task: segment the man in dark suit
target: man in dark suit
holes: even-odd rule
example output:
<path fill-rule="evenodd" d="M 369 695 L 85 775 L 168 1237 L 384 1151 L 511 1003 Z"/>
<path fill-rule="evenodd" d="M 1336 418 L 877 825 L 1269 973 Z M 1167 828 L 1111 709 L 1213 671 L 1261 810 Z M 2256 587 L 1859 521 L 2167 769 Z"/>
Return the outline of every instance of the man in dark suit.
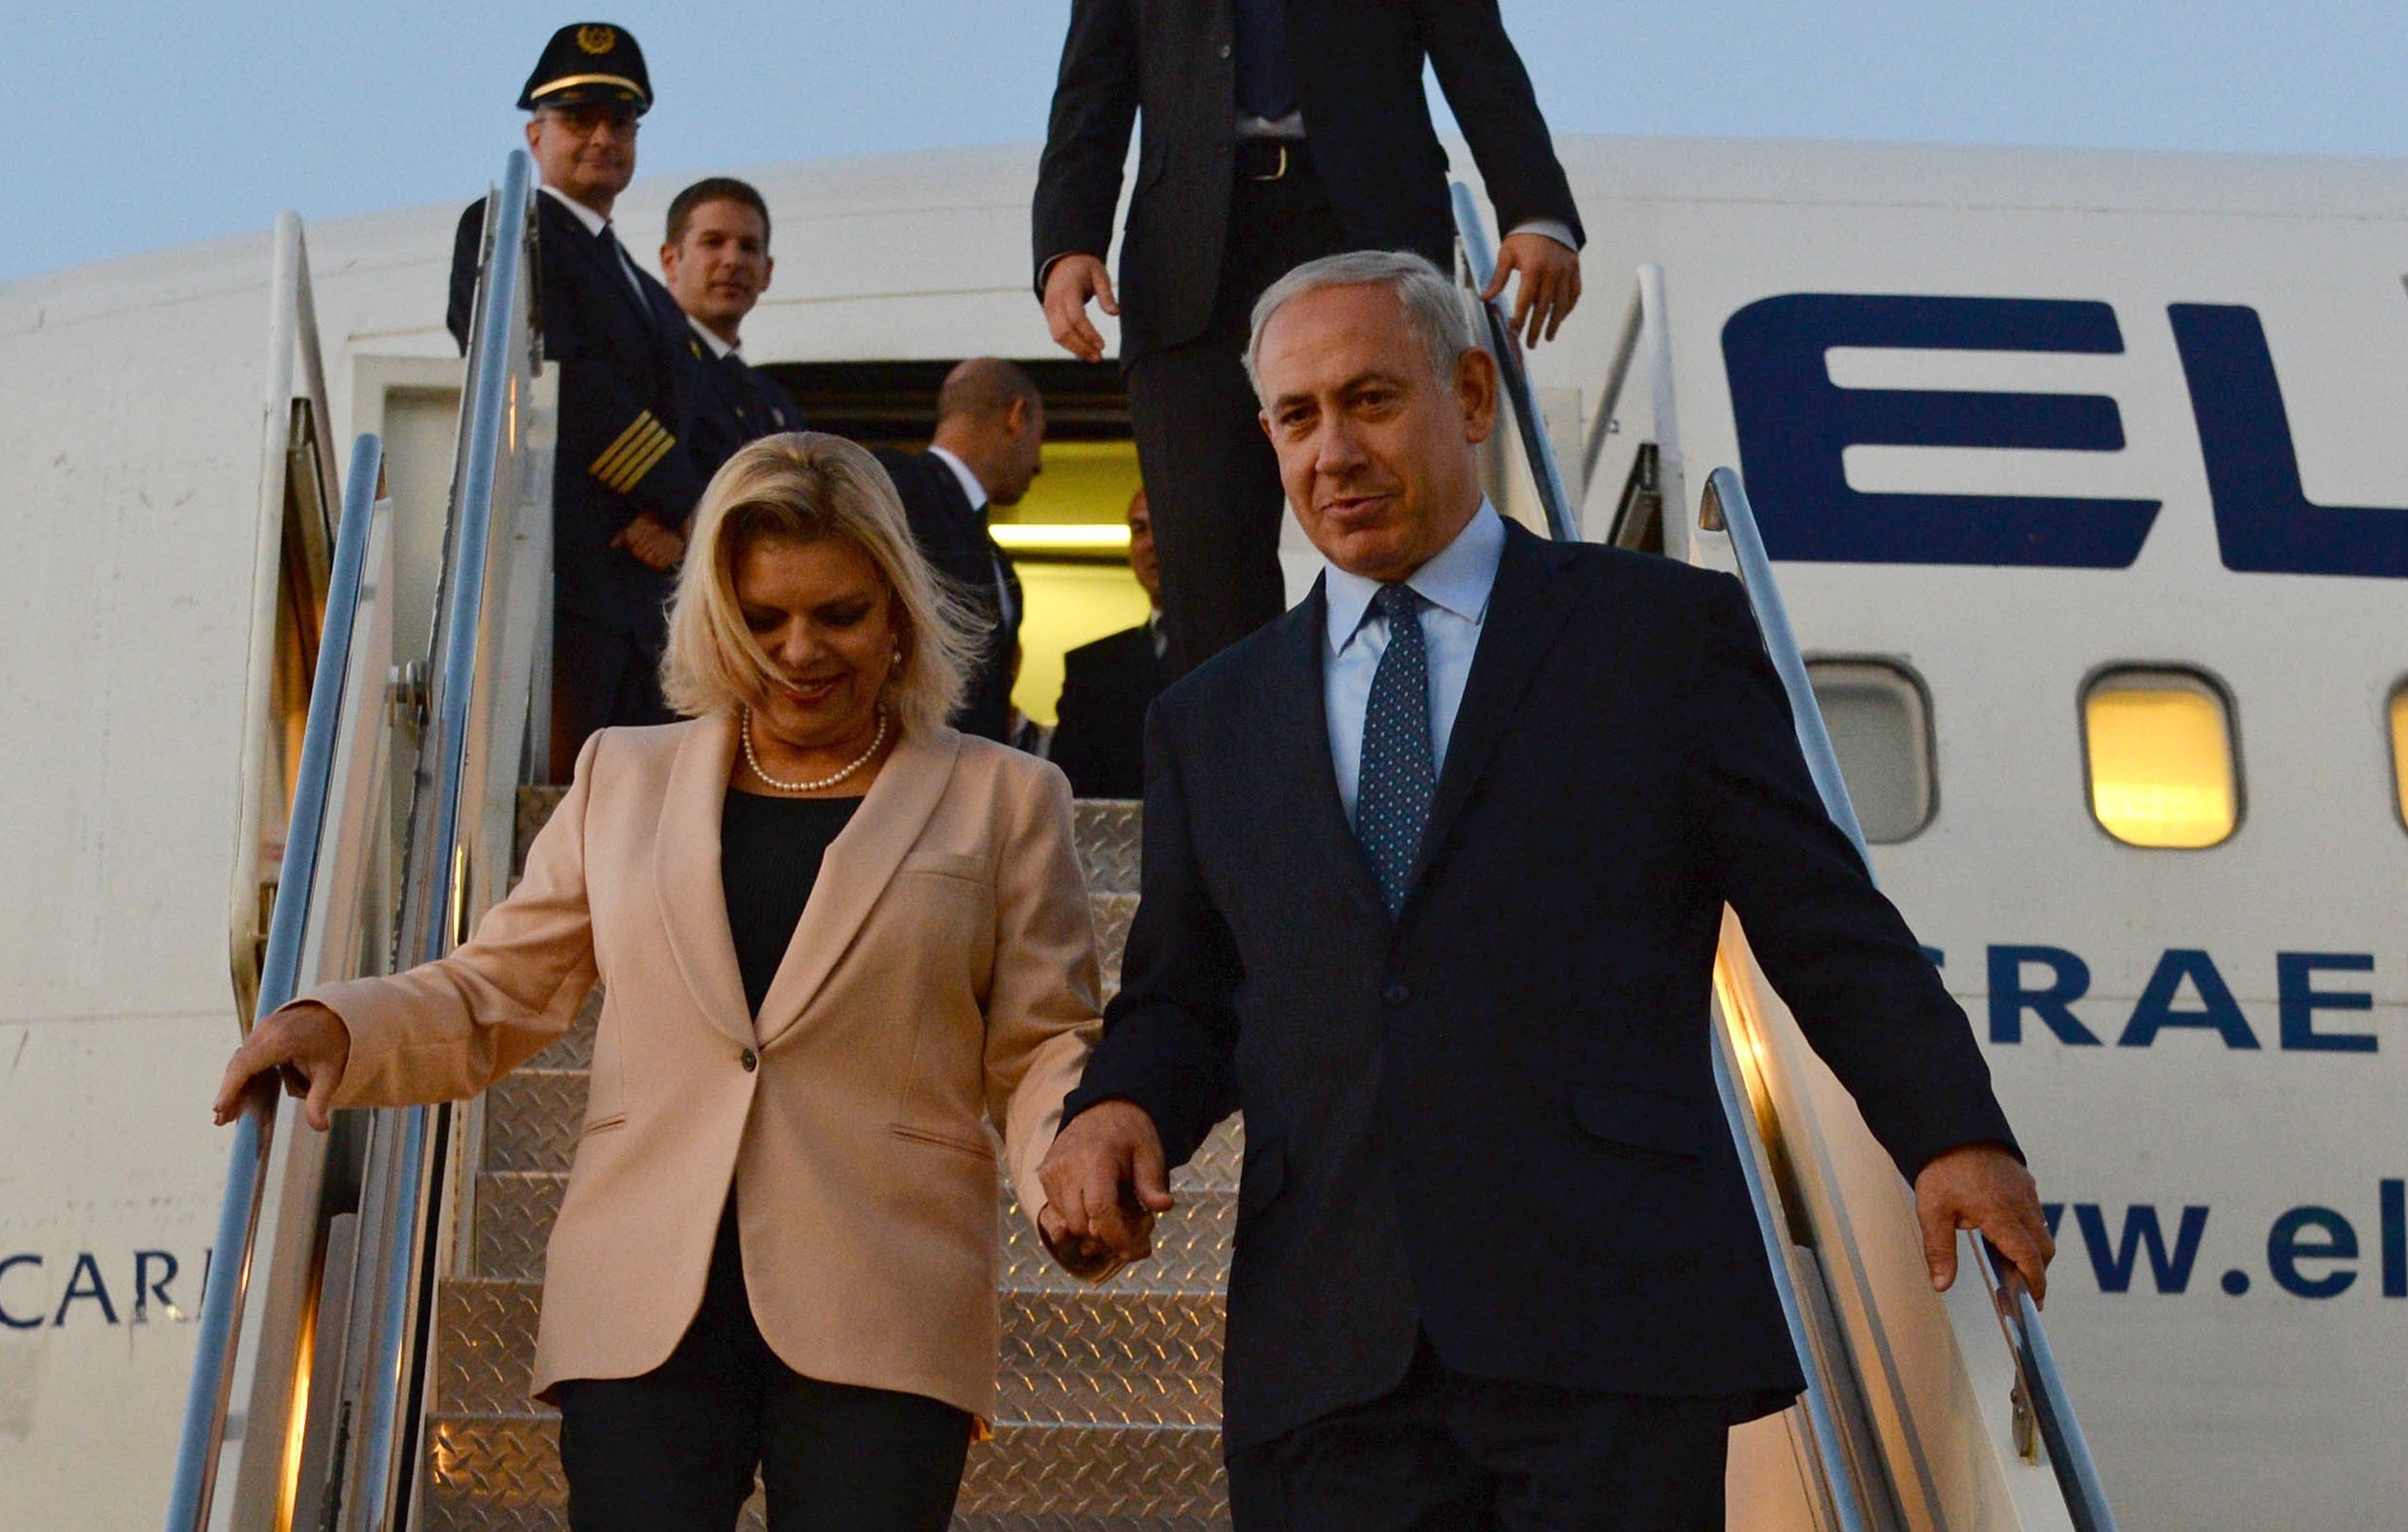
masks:
<path fill-rule="evenodd" d="M 1045 419 L 1041 395 L 1027 371 L 1005 360 L 984 357 L 967 359 L 952 369 L 941 387 L 932 444 L 919 454 L 881 450 L 877 455 L 895 484 L 920 552 L 963 592 L 985 626 L 985 635 L 954 725 L 965 731 L 1010 744 L 1013 664 L 1023 606 L 1017 574 L 989 530 L 989 507 L 1016 505 L 1040 471 Z"/>
<path fill-rule="evenodd" d="M 669 206 L 660 259 L 665 284 L 690 323 L 688 343 L 699 381 L 689 447 L 698 472 L 707 478 L 742 445 L 765 436 L 804 428 L 800 413 L 778 384 L 751 366 L 741 353 L 741 325 L 771 283 L 775 263 L 770 251 L 771 221 L 766 203 L 756 188 L 739 179 L 720 177 L 702 180 L 679 193 Z"/>
<path fill-rule="evenodd" d="M 1049 1241 L 1080 1261 L 1138 1257 L 1175 1165 L 1232 1109 L 1247 1118 L 1223 1383 L 1231 1496 L 1240 1528 L 1575 1527 L 1720 1532 L 1727 1427 L 1783 1406 L 1802 1384 L 1710 1069 L 1709 980 L 1725 902 L 1738 911 L 1757 958 L 1914 1188 L 1935 1286 L 1953 1278 L 1957 1228 L 1982 1228 L 2040 1291 L 2050 1246 L 2043 1217 L 1964 1015 L 1817 798 L 1743 592 L 1729 578 L 1618 549 L 1548 543 L 1503 522 L 1482 497 L 1475 446 L 1494 426 L 1496 374 L 1439 274 L 1409 255 L 1360 252 L 1312 264 L 1274 286 L 1251 352 L 1292 506 L 1328 567 L 1308 601 L 1163 693 L 1150 720 L 1142 896 L 1107 1027 L 1045 1167 Z"/>
<path fill-rule="evenodd" d="M 622 28 L 589 22 L 561 28 L 552 38 L 521 94 L 529 148 L 540 171 L 536 272 L 543 356 L 560 367 L 558 457 L 554 480 L 554 601 L 552 776 L 564 781 L 585 736 L 604 726 L 668 721 L 657 680 L 672 571 L 682 555 L 682 534 L 703 483 L 687 450 L 693 363 L 685 319 L 663 285 L 635 266 L 612 230 L 609 212 L 634 174 L 636 134 L 653 97 L 640 49 Z M 483 200 L 464 212 L 456 236 L 447 322 L 465 354 L 468 345 L 487 219 Z"/>
<path fill-rule="evenodd" d="M 1265 285 L 1299 262 L 1346 249 L 1414 249 L 1449 267 L 1454 238 L 1445 156 L 1433 129 L 1422 84 L 1425 62 L 1436 70 L 1506 229 L 1491 293 L 1518 273 L 1515 323 L 1550 335 L 1579 296 L 1580 220 L 1526 74 L 1490 0 L 1074 0 L 1033 209 L 1036 284 L 1056 341 L 1085 360 L 1100 360 L 1104 342 L 1085 313 L 1090 299 L 1121 319 L 1121 353 L 1144 478 L 1153 489 L 1174 676 L 1276 615 L 1286 604 L 1276 552 L 1280 500 L 1276 466 L 1261 438 L 1240 361 L 1252 303 Z M 1121 258 L 1122 312 L 1105 267 L 1132 116 L 1142 111 L 1142 141 Z"/>
<path fill-rule="evenodd" d="M 1062 769 L 1076 797 L 1100 799 L 1133 799 L 1143 795 L 1143 720 L 1163 683 L 1164 636 L 1160 623 L 1160 587 L 1148 496 L 1141 488 L 1128 506 L 1131 571 L 1155 606 L 1146 622 L 1066 652 L 1063 681 L 1048 757 Z"/>

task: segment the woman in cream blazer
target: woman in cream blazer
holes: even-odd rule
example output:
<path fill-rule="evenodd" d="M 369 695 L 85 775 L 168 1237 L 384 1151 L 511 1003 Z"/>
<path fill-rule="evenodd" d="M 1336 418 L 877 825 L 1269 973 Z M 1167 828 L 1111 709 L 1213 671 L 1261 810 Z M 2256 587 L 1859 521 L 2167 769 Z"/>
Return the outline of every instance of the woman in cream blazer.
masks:
<path fill-rule="evenodd" d="M 331 984 L 261 1022 L 228 1069 L 220 1116 L 251 1074 L 286 1065 L 307 1079 L 309 1119 L 323 1128 L 328 1109 L 466 1098 L 536 1053 L 569 1025 L 597 979 L 605 989 L 586 1116 L 548 1256 L 533 1389 L 562 1406 L 562 1455 L 576 1528 L 730 1526 L 760 1468 L 774 1526 L 944 1528 L 975 1423 L 991 1413 L 997 1351 L 998 1203 L 994 1128 L 1031 1217 L 1044 1206 L 1037 1167 L 1095 1039 L 1098 962 L 1062 776 L 1047 763 L 944 727 L 974 634 L 915 549 L 892 486 L 868 453 L 832 436 L 788 435 L 753 443 L 724 467 L 703 497 L 672 614 L 666 691 L 689 721 L 593 735 L 515 890 L 451 956 L 394 976 Z"/>

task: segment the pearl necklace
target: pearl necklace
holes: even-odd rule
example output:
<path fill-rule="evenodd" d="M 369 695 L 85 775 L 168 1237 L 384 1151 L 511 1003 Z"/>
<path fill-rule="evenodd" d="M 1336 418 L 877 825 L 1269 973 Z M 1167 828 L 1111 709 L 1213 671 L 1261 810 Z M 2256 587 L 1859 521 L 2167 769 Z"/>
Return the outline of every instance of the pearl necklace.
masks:
<path fill-rule="evenodd" d="M 889 721 L 883 703 L 877 706 L 877 728 L 871 743 L 860 755 L 832 774 L 820 778 L 802 781 L 785 781 L 771 776 L 763 769 L 754 748 L 751 730 L 751 708 L 746 707 L 740 727 L 740 737 L 746 761 L 758 778 L 771 787 L 786 793 L 809 793 L 837 785 L 856 774 L 877 754 L 887 737 Z"/>

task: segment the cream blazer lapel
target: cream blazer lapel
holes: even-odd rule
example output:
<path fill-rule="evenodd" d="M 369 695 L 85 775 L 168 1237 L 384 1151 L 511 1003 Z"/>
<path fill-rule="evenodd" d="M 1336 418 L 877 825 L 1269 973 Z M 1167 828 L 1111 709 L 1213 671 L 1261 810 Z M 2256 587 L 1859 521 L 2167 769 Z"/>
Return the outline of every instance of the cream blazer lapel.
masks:
<path fill-rule="evenodd" d="M 717 1026 L 742 1044 L 757 1041 L 733 946 L 726 904 L 720 858 L 723 809 L 736 745 L 734 715 L 722 710 L 698 719 L 679 742 L 660 808 L 654 853 L 656 893 L 673 958 L 699 1008 Z"/>
<path fill-rule="evenodd" d="M 796 932 L 767 992 L 755 1026 L 764 1048 L 799 1021 L 922 831 L 950 783 L 960 746 L 960 734 L 946 727 L 926 734 L 905 731 L 848 825 L 830 845 Z"/>

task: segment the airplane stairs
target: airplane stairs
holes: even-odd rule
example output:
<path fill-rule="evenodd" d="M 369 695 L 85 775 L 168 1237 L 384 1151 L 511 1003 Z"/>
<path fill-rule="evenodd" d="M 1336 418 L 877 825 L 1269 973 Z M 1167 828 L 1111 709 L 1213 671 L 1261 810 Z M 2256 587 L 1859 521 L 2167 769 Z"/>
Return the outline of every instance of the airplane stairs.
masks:
<path fill-rule="evenodd" d="M 1173 1181 L 1180 1205 L 1158 1224 L 1156 1256 L 1098 1289 L 1067 1277 L 1048 1260 L 1006 1184 L 1001 1193 L 1005 1248 L 1000 1383 L 993 1440 L 973 1448 L 955 1520 L 958 1532 L 1194 1532 L 1228 1525 L 1218 1441 L 1222 1322 L 1242 1142 L 1234 1121 L 1217 1132 Z M 544 1532 L 566 1526 L 564 1489 L 554 1446 L 558 1415 L 527 1398 L 545 1245 L 562 1192 L 583 1114 L 597 1006 L 590 1003 L 576 1029 L 489 1091 L 468 1242 L 472 1274 L 439 1285 L 421 1527 L 427 1532 Z M 1109 993 L 1137 893 L 1137 804 L 1082 802 L 1077 826 Z M 522 847 L 557 801 L 560 789 L 526 788 L 519 794 Z M 757 1493 L 744 1525 L 761 1527 Z"/>

